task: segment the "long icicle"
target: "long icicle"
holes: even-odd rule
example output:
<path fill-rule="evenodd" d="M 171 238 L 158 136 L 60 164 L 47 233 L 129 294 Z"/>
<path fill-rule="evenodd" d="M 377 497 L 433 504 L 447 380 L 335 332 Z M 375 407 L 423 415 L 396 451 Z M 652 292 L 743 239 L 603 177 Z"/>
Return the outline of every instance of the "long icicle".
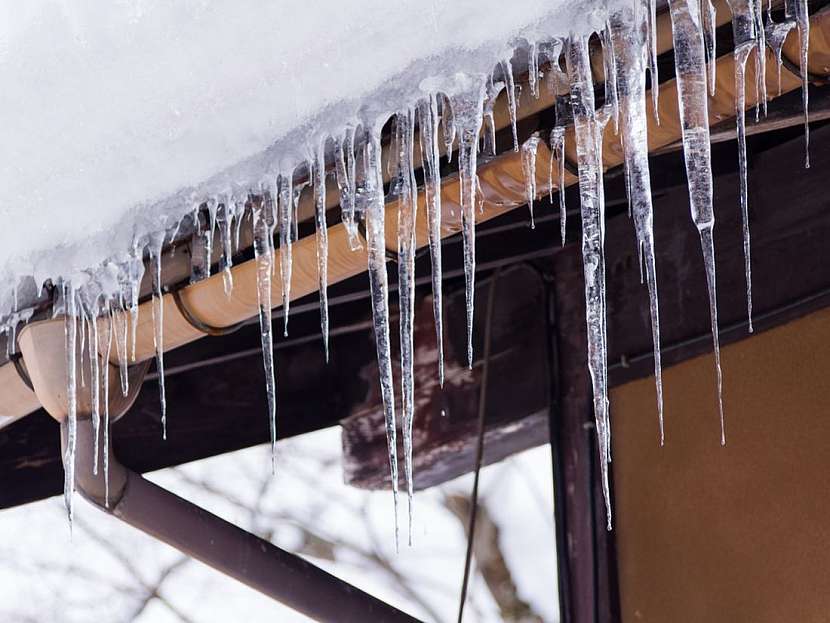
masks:
<path fill-rule="evenodd" d="M 355 133 L 354 128 L 349 127 L 345 131 L 344 136 L 335 141 L 335 176 L 338 187 L 341 205 L 341 219 L 346 229 L 351 250 L 356 250 L 362 248 L 355 213 L 355 164 L 354 143 Z"/>
<path fill-rule="evenodd" d="M 284 336 L 288 336 L 288 327 L 291 283 L 292 275 L 292 228 L 294 204 L 293 193 L 293 172 L 278 176 L 276 197 L 277 205 L 277 220 L 279 232 L 280 270 L 282 289 L 282 305 L 284 332 Z"/>
<path fill-rule="evenodd" d="M 158 378 L 162 431 L 163 440 L 167 440 L 167 417 L 164 366 L 164 347 L 163 340 L 164 308 L 161 277 L 161 252 L 164 239 L 162 235 L 150 243 L 150 259 L 153 264 L 152 285 L 153 292 L 152 307 L 154 334 L 154 343 L 156 355 L 156 363 Z"/>
<path fill-rule="evenodd" d="M 479 136 L 483 118 L 482 108 L 485 95 L 485 80 L 480 78 L 471 89 L 453 99 L 453 109 L 459 132 L 459 166 L 461 211 L 466 302 L 467 354 L 468 367 L 472 370 L 473 358 L 473 324 L 475 285 L 475 211 L 477 199 L 477 151 Z"/>
<path fill-rule="evenodd" d="M 697 0 L 669 0 L 671 16 L 677 81 L 679 112 L 681 117 L 683 146 L 692 220 L 699 231 L 707 282 L 717 385 L 717 399 L 721 430 L 721 445 L 726 443 L 723 408 L 722 385 L 717 310 L 717 297 L 713 232 L 715 221 L 713 202 L 711 159 L 704 44 Z"/>
<path fill-rule="evenodd" d="M 748 202 L 747 159 L 745 115 L 745 73 L 747 57 L 752 48 L 735 48 L 736 103 L 737 133 L 739 156 L 740 202 L 742 218 L 742 230 L 745 271 L 748 331 L 753 333 L 752 313 L 751 253 Z"/>
<path fill-rule="evenodd" d="M 374 329 L 379 370 L 381 394 L 387 437 L 395 520 L 395 541 L 397 549 L 399 539 L 398 514 L 398 481 L 397 440 L 390 340 L 388 294 L 388 279 L 386 269 L 385 212 L 382 172 L 380 128 L 371 128 L 364 147 L 365 186 L 364 191 L 369 275 Z"/>
<path fill-rule="evenodd" d="M 565 126 L 558 125 L 551 130 L 549 142 L 551 150 L 551 166 L 552 168 L 554 157 L 558 163 L 558 188 L 560 220 L 560 233 L 562 246 L 564 246 L 566 241 L 566 235 L 567 215 L 565 195 L 565 151 L 564 147 L 565 131 Z M 551 202 L 552 200 L 552 185 L 551 187 Z"/>
<path fill-rule="evenodd" d="M 521 156 L 522 166 L 526 195 L 531 223 L 531 229 L 535 229 L 535 223 L 533 207 L 533 203 L 537 193 L 536 164 L 538 146 L 542 139 L 537 135 L 533 135 L 524 142 L 521 147 Z"/>
<path fill-rule="evenodd" d="M 274 261 L 273 241 L 274 223 L 272 205 L 267 198 L 253 204 L 252 214 L 253 242 L 256 265 L 256 280 L 261 343 L 270 429 L 272 474 L 276 472 L 276 388 L 273 353 L 272 308 L 272 277 Z M 270 202 L 277 200 L 275 195 Z"/>
<path fill-rule="evenodd" d="M 90 384 L 92 408 L 93 450 L 93 475 L 98 475 L 98 461 L 101 417 L 100 402 L 100 369 L 98 353 L 98 343 L 99 339 L 97 317 L 97 300 L 90 303 L 85 313 L 89 336 L 88 349 L 88 354 L 90 365 Z"/>
<path fill-rule="evenodd" d="M 113 308 L 109 306 L 108 323 L 107 344 L 103 361 L 103 371 L 102 375 L 103 385 L 104 418 L 103 441 L 103 464 L 105 487 L 105 507 L 109 509 L 109 451 L 110 429 L 109 390 L 110 385 L 109 374 L 110 359 L 111 355 L 115 328 L 114 313 Z"/>
<path fill-rule="evenodd" d="M 602 126 L 597 118 L 588 44 L 588 38 L 584 36 L 570 40 L 567 58 L 567 66 L 571 84 L 571 102 L 573 111 L 578 161 L 582 227 L 582 252 L 584 269 L 588 363 L 592 384 L 595 417 L 602 475 L 602 487 L 605 500 L 608 529 L 612 528 L 608 466 L 610 459 L 610 429 L 608 409 L 605 279 L 604 242 L 604 194 L 602 176 Z"/>
<path fill-rule="evenodd" d="M 67 510 L 70 532 L 72 531 L 74 511 L 75 473 L 75 462 L 77 442 L 77 315 L 76 294 L 73 286 L 69 281 L 62 285 L 65 304 L 65 332 L 67 383 L 67 440 L 63 460 L 65 477 L 64 482 L 64 499 Z"/>
<path fill-rule="evenodd" d="M 329 362 L 329 315 L 327 290 L 328 280 L 328 235 L 326 219 L 326 180 L 325 157 L 325 141 L 321 140 L 315 148 L 314 159 L 312 167 L 312 174 L 314 186 L 315 215 L 317 252 L 318 280 L 320 307 L 320 323 L 324 346 L 325 360 Z"/>
<path fill-rule="evenodd" d="M 422 102 L 419 107 L 419 134 L 425 182 L 425 202 L 427 214 L 431 265 L 431 274 L 433 301 L 433 307 L 438 353 L 438 373 L 440 387 L 444 385 L 444 366 L 442 300 L 441 213 L 441 192 L 440 157 L 438 131 L 438 111 L 436 94 L 431 94 L 428 99 Z"/>
<path fill-rule="evenodd" d="M 119 373 L 122 396 L 127 397 L 129 390 L 128 365 L 128 337 L 129 325 L 127 316 L 128 312 L 125 303 L 123 290 L 119 295 L 117 309 L 113 311 L 113 315 L 120 320 L 116 324 L 120 323 L 120 327 L 117 327 L 116 352 L 119 364 Z"/>
<path fill-rule="evenodd" d="M 413 152 L 414 144 L 414 111 L 406 110 L 396 114 L 395 134 L 398 153 L 391 157 L 397 158 L 398 189 L 398 264 L 400 320 L 399 324 L 401 353 L 402 399 L 402 421 L 405 473 L 408 501 L 408 543 L 412 546 L 413 492 L 412 438 L 414 415 L 414 341 L 413 337 L 415 302 L 415 259 L 416 245 L 415 228 L 417 213 L 418 190 L 414 174 Z"/>
<path fill-rule="evenodd" d="M 660 444 L 664 443 L 663 395 L 660 344 L 660 332 L 653 224 L 653 214 L 648 157 L 645 82 L 645 65 L 644 43 L 648 34 L 647 24 L 644 13 L 648 0 L 636 0 L 640 5 L 622 10 L 611 17 L 611 34 L 617 58 L 617 81 L 621 121 L 622 137 L 630 197 L 638 247 L 643 259 L 649 296 L 659 428 Z"/>
<path fill-rule="evenodd" d="M 657 0 L 648 0 L 648 65 L 652 98 L 653 114 L 655 120 L 658 126 L 660 122 L 658 105 L 659 99 L 659 80 L 657 58 L 657 21 L 656 23 L 657 12 L 656 8 Z"/>
<path fill-rule="evenodd" d="M 809 20 L 807 0 L 789 0 L 788 5 L 795 4 L 795 18 L 799 34 L 800 50 L 800 70 L 802 82 L 802 97 L 804 112 L 805 154 L 805 168 L 810 168 L 809 145 L 809 91 L 808 66 L 809 36 L 810 24 Z"/>

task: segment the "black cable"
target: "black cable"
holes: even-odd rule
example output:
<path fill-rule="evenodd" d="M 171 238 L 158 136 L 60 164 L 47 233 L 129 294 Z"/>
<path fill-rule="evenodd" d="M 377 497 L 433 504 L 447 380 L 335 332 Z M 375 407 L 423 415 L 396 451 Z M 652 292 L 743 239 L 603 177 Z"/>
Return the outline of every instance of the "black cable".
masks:
<path fill-rule="evenodd" d="M 470 513 L 468 523 L 468 537 L 465 558 L 465 565 L 458 614 L 458 623 L 462 622 L 469 581 L 477 511 L 480 471 L 483 457 L 486 403 L 491 343 L 492 319 L 497 282 L 501 272 L 501 267 L 498 267 L 493 276 L 489 290 L 486 310 L 483 360 L 481 382 L 478 406 L 478 435 L 476 451 L 474 479 L 471 500 Z"/>

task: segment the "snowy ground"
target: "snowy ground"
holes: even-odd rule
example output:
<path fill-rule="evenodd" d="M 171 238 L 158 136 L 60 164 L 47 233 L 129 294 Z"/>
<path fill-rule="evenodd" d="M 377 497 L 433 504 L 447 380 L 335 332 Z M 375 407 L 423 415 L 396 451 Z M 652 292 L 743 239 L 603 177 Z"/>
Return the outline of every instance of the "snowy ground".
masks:
<path fill-rule="evenodd" d="M 461 523 L 442 504 L 445 494 L 470 494 L 471 477 L 462 477 L 442 487 L 416 494 L 415 544 L 395 555 L 390 517 L 392 496 L 386 492 L 368 493 L 342 485 L 338 429 L 328 429 L 283 443 L 280 447 L 277 477 L 271 478 L 269 448 L 262 446 L 155 473 L 150 478 L 244 528 L 271 535 L 274 543 L 292 551 L 318 552 L 314 562 L 350 582 L 426 620 L 454 621 L 463 568 L 465 540 Z M 56 498 L 0 512 L 0 620 L 22 622 L 138 621 L 142 623 L 252 621 L 306 621 L 303 617 L 101 513 L 85 503 L 77 502 L 75 536 L 70 540 L 63 501 Z M 549 448 L 544 446 L 483 470 L 481 499 L 501 530 L 500 545 L 521 596 L 546 621 L 557 621 L 557 588 Z M 503 620 L 481 577 L 474 574 L 466 621 L 499 621 Z M 145 603 L 148 590 L 160 584 L 160 596 Z M 409 596 L 385 565 L 390 565 L 413 594 Z M 320 536 L 315 542 L 304 529 Z"/>

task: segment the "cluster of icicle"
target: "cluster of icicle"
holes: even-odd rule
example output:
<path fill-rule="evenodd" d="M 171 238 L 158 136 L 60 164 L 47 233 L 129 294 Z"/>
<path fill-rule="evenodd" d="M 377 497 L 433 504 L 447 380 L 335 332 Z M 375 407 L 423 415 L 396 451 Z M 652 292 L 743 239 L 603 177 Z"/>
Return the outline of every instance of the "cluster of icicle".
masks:
<path fill-rule="evenodd" d="M 200 270 L 209 272 L 214 232 L 219 227 L 223 250 L 220 263 L 228 295 L 234 287 L 230 270 L 246 205 L 251 206 L 261 337 L 272 444 L 276 444 L 276 396 L 272 326 L 272 279 L 281 279 L 284 329 L 287 336 L 291 291 L 292 243 L 297 237 L 297 208 L 300 191 L 310 183 L 314 194 L 322 335 L 328 359 L 326 175 L 335 175 L 344 224 L 353 250 L 366 246 L 380 383 L 387 437 L 397 530 L 398 478 L 396 403 L 393 382 L 384 217 L 387 198 L 398 205 L 398 267 L 400 315 L 401 415 L 411 543 L 413 478 L 412 431 L 414 416 L 413 358 L 415 227 L 418 206 L 417 155 L 423 168 L 440 380 L 443 385 L 441 274 L 441 185 L 439 158 L 457 151 L 466 292 L 467 364 L 473 366 L 472 340 L 475 275 L 475 224 L 478 205 L 477 158 L 480 150 L 495 153 L 494 103 L 502 91 L 506 93 L 516 151 L 517 91 L 509 59 L 502 61 L 491 75 L 454 76 L 465 87 L 448 96 L 435 92 L 395 113 L 389 151 L 390 197 L 384 195 L 381 134 L 389 115 L 366 118 L 337 135 L 308 146 L 306 162 L 277 174 L 244 197 L 208 201 L 210 223 L 197 231 L 204 237 L 205 257 Z M 646 71 L 650 73 L 655 116 L 658 92 L 655 0 L 634 0 L 611 13 L 600 36 L 606 75 L 603 106 L 597 108 L 587 35 L 531 43 L 528 55 L 529 88 L 536 97 L 543 82 L 557 93 L 569 90 L 569 99 L 557 98 L 557 122 L 547 140 L 559 166 L 559 189 L 563 180 L 565 124 L 572 121 L 575 132 L 582 228 L 588 359 L 609 529 L 612 524 L 607 473 L 611 455 L 608 395 L 602 137 L 610 121 L 624 148 L 626 188 L 650 304 L 660 443 L 664 439 L 658 304 L 647 139 Z M 120 283 L 118 288 L 63 283 L 59 311 L 65 312 L 68 366 L 69 442 L 66 457 L 66 496 L 71 515 L 76 414 L 74 398 L 79 384 L 91 383 L 96 440 L 103 416 L 103 444 L 108 444 L 107 386 L 98 401 L 98 385 L 108 377 L 100 372 L 93 349 L 109 357 L 114 342 L 121 370 L 121 391 L 127 393 L 128 321 L 135 329 L 145 250 L 153 269 L 153 308 L 162 419 L 166 431 L 162 327 L 161 252 L 165 237 L 157 236 L 136 245 L 128 261 L 111 265 L 110 278 Z M 707 94 L 715 88 L 714 10 L 710 0 L 670 0 L 680 115 L 692 220 L 699 231 L 709 292 L 722 444 L 725 440 L 721 391 L 713 236 L 714 223 Z M 775 24 L 759 0 L 730 0 L 735 38 L 736 100 L 748 309 L 751 315 L 749 235 L 747 212 L 744 81 L 745 64 L 754 50 L 759 107 L 765 109 L 765 46 L 771 47 L 779 62 L 784 39 L 791 28 L 798 27 L 801 44 L 801 73 L 805 77 L 809 26 L 805 0 L 787 0 L 785 22 Z M 521 147 L 531 219 L 536 189 L 536 150 L 543 139 L 536 134 Z M 90 350 L 92 379 L 76 378 L 75 354 L 85 342 Z M 561 235 L 565 241 L 565 200 L 559 192 Z M 116 298 L 101 295 L 107 291 L 122 292 Z M 294 181 L 298 170 L 303 172 L 303 184 Z M 807 89 L 803 89 L 806 125 Z M 554 189 L 552 163 L 548 183 Z"/>

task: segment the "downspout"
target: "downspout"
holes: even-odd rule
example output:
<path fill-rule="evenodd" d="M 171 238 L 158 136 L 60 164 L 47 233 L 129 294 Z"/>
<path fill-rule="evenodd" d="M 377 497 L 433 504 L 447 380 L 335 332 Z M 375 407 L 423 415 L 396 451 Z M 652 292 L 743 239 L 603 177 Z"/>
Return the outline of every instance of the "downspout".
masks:
<path fill-rule="evenodd" d="M 143 478 L 120 463 L 108 445 L 106 481 L 104 467 L 104 443 L 98 443 L 97 470 L 94 474 L 95 437 L 92 421 L 90 382 L 78 388 L 75 463 L 75 488 L 82 497 L 101 510 L 162 542 L 315 620 L 329 622 L 367 621 L 412 623 L 416 619 L 334 576 L 294 554 L 287 552 Z M 69 443 L 69 430 L 66 373 L 66 351 L 63 319 L 35 322 L 22 329 L 19 341 L 35 392 L 46 409 L 61 425 L 62 447 L 65 453 Z M 111 382 L 110 418 L 113 422 L 127 411 L 135 399 L 148 366 L 143 364 L 131 367 L 130 394 L 124 398 L 120 390 L 117 367 L 102 360 Z M 89 357 L 77 350 L 78 366 L 90 380 Z"/>

